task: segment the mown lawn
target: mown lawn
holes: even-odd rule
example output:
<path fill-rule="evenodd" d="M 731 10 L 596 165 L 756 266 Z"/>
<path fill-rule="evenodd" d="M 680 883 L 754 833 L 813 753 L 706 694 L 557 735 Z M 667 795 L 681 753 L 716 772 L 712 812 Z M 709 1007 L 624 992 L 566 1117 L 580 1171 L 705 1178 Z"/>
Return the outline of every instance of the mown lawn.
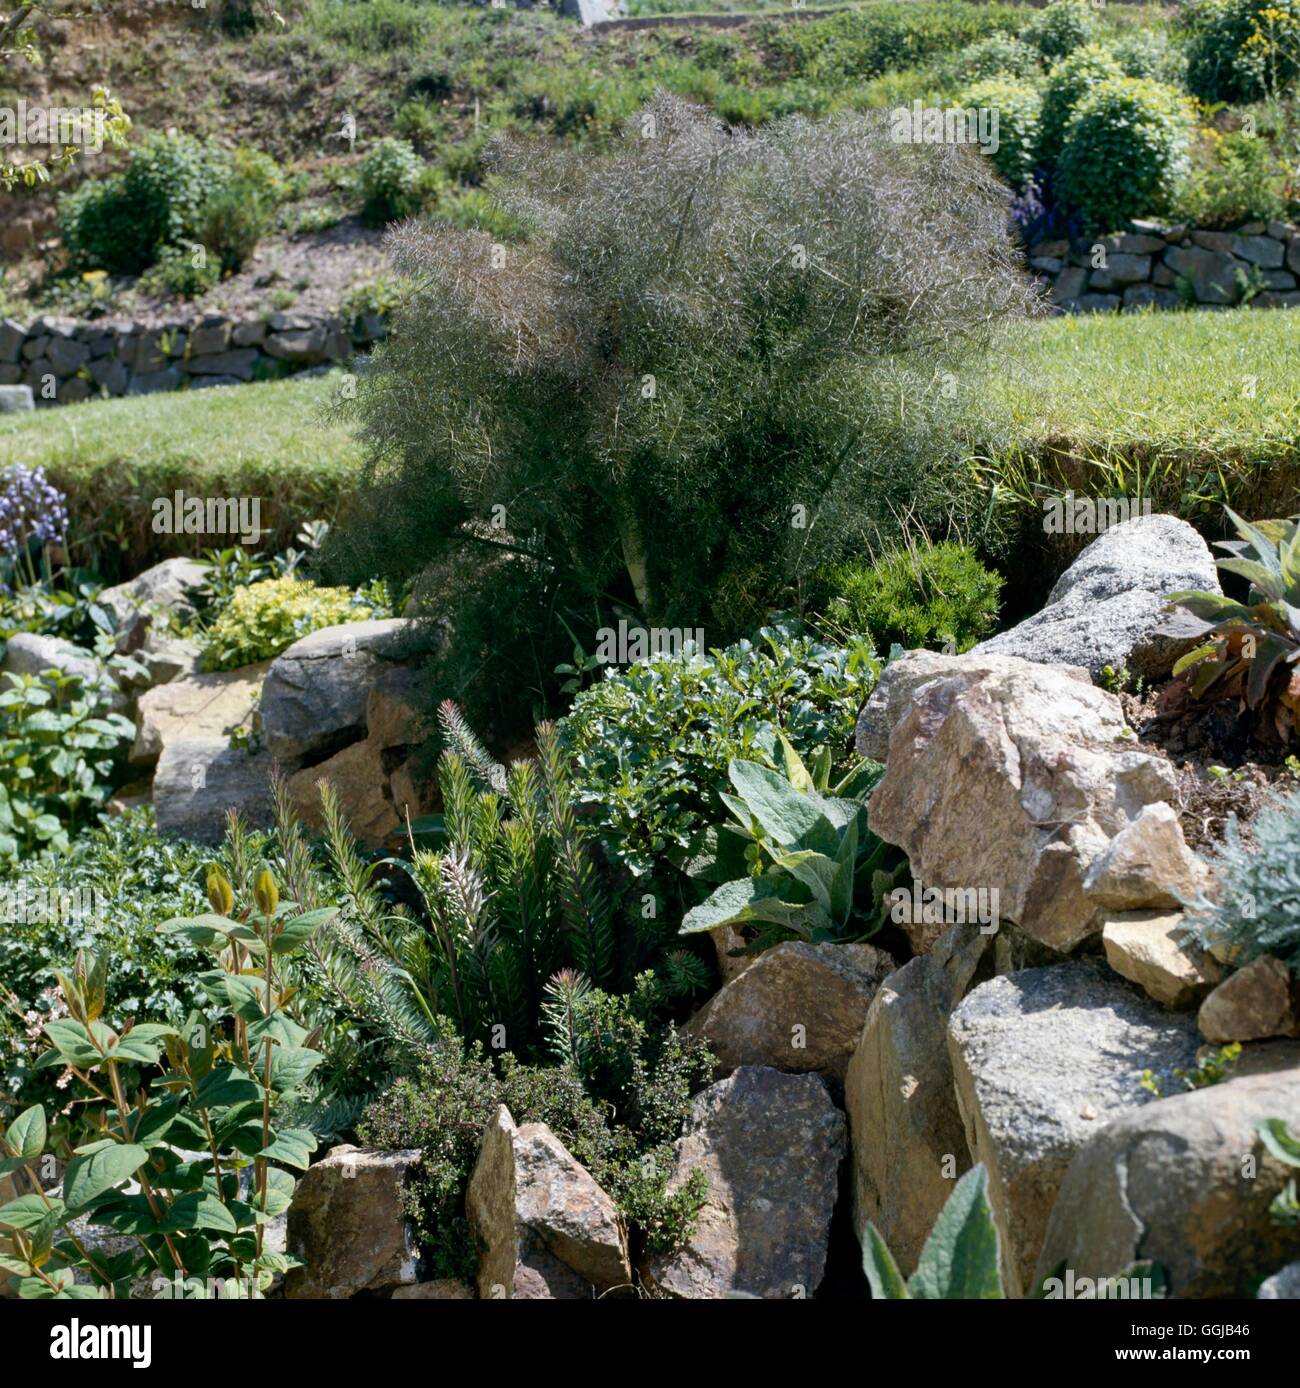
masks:
<path fill-rule="evenodd" d="M 90 547 L 101 564 L 131 566 L 168 553 L 191 552 L 207 543 L 201 537 L 156 535 L 151 530 L 151 501 L 181 488 L 199 495 L 260 497 L 264 526 L 276 529 L 279 544 L 290 543 L 303 520 L 333 516 L 353 487 L 361 455 L 346 426 L 325 416 L 340 379 L 336 376 L 83 403 L 0 417 L 0 468 L 16 463 L 44 467 L 51 480 L 68 494 L 77 539 Z"/>
<path fill-rule="evenodd" d="M 1191 518 L 1211 518 L 1225 499 L 1264 515 L 1296 510 L 1300 451 L 1300 311 L 1231 310 L 1060 317 L 1015 332 L 1003 367 L 989 381 L 990 405 L 1010 415 L 1012 444 L 998 448 L 989 473 L 1013 494 L 1027 497 L 1067 485 L 1097 493 L 1151 495 L 1157 507 L 1174 509 Z"/>
<path fill-rule="evenodd" d="M 1017 498 L 1033 507 L 1051 489 L 1153 495 L 1156 505 L 1214 524 L 1225 498 L 1258 515 L 1296 510 L 1300 450 L 1300 311 L 1230 311 L 1056 318 L 1019 327 L 980 385 L 992 413 L 1010 421 L 1010 438 L 988 449 L 980 464 L 1010 506 Z M 108 559 L 117 548 L 126 564 L 195 548 L 195 537 L 153 535 L 149 502 L 180 487 L 206 495 L 257 495 L 280 543 L 289 543 L 303 519 L 334 516 L 354 485 L 361 453 L 344 424 L 326 417 L 337 378 L 318 378 L 76 405 L 0 418 L 0 464 L 40 465 L 69 496 L 82 533 Z"/>

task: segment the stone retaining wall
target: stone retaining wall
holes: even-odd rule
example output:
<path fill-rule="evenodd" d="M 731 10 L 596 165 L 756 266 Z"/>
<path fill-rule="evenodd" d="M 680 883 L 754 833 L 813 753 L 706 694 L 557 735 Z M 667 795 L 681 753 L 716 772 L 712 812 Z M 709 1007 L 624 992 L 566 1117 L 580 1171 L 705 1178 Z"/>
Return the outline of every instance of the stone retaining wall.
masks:
<path fill-rule="evenodd" d="M 1204 308 L 1225 308 L 1247 301 L 1253 308 L 1300 307 L 1300 232 L 1287 222 L 1249 222 L 1232 231 L 1212 231 L 1155 222 L 1135 222 L 1133 231 L 1072 244 L 1064 239 L 1038 240 L 1027 247 L 1028 264 L 1049 289 L 1053 301 L 1068 313 L 1179 307 L 1184 302 Z"/>
<path fill-rule="evenodd" d="M 77 321 L 43 316 L 27 327 L 11 319 L 0 320 L 0 389 L 13 406 L 29 389 L 35 406 L 71 403 L 106 396 L 131 396 L 187 388 L 194 389 L 269 379 L 346 361 L 384 336 L 384 322 L 376 315 L 361 317 L 348 329 L 340 318 L 284 313 L 244 321 L 213 313 L 156 327 L 128 320 Z"/>

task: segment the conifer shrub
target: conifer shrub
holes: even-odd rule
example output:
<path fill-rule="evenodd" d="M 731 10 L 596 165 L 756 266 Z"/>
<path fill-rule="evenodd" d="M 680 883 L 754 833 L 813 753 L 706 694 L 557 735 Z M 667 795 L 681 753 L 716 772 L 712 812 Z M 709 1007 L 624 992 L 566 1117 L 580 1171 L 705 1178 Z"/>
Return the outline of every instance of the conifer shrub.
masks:
<path fill-rule="evenodd" d="M 398 266 L 413 283 L 393 335 L 359 385 L 355 407 L 370 457 L 351 526 L 338 535 L 334 558 L 344 572 L 420 575 L 452 637 L 434 676 L 438 694 L 468 699 L 475 718 L 475 679 L 499 701 L 537 702 L 551 690 L 550 669 L 572 649 L 560 618 L 584 644 L 618 610 L 664 627 L 704 627 L 709 646 L 753 629 L 823 565 L 895 530 L 897 515 L 943 516 L 972 504 L 972 484 L 961 462 L 962 411 L 975 408 L 974 390 L 944 390 L 944 380 L 976 381 L 972 366 L 1003 320 L 1026 313 L 1034 299 L 1005 235 L 1005 192 L 985 162 L 953 147 L 895 144 L 880 117 L 858 113 L 819 123 L 796 117 L 756 131 L 735 131 L 670 97 L 660 97 L 635 120 L 612 156 L 523 143 L 500 152 L 491 196 L 533 228 L 526 244 L 506 247 L 485 235 L 408 224 L 394 235 Z"/>

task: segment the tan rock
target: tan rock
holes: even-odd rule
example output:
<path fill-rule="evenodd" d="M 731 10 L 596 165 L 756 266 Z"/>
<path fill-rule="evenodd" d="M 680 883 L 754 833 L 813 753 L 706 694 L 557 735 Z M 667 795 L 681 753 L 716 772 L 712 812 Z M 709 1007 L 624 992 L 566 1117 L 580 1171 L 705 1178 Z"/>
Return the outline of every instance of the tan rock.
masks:
<path fill-rule="evenodd" d="M 168 742 L 223 741 L 237 728 L 253 729 L 256 719 L 258 690 L 271 662 L 263 662 L 228 672 L 201 673 L 179 678 L 146 691 L 139 699 L 137 735 L 130 756 L 131 762 L 148 763 L 157 761 Z"/>
<path fill-rule="evenodd" d="M 389 778 L 384 771 L 381 751 L 368 741 L 351 744 L 325 761 L 293 773 L 287 780 L 287 788 L 301 820 L 314 829 L 324 828 L 318 782 L 328 780 L 335 789 L 353 835 L 367 847 L 378 847 L 400 828 L 400 823 L 394 804 L 388 797 Z"/>
<path fill-rule="evenodd" d="M 625 1226 L 612 1200 L 544 1123 L 516 1126 L 503 1105 L 487 1126 L 466 1196 L 466 1211 L 480 1248 L 478 1287 L 480 1297 L 495 1299 L 573 1299 L 632 1285 Z"/>
<path fill-rule="evenodd" d="M 1103 923 L 1102 936 L 1107 961 L 1117 973 L 1142 987 L 1150 997 L 1172 1008 L 1190 1008 L 1222 978 L 1222 969 L 1210 955 L 1190 940 L 1181 912 L 1137 911 L 1108 917 Z"/>
<path fill-rule="evenodd" d="M 920 685 L 891 736 L 886 771 L 870 799 L 872 831 L 907 852 L 914 876 L 930 888 L 997 891 L 998 913 L 1053 950 L 1069 951 L 1100 928 L 1096 904 L 1084 891 L 1085 873 L 1114 837 L 1149 804 L 1173 797 L 1177 781 L 1167 760 L 1134 749 L 1118 698 L 1079 679 L 1073 669 L 1037 664 L 1014 657 L 985 657 L 986 664 Z"/>
<path fill-rule="evenodd" d="M 458 1279 L 442 1279 L 398 1288 L 392 1295 L 393 1300 L 404 1299 L 475 1299 L 475 1294 L 472 1288 Z"/>
<path fill-rule="evenodd" d="M 403 824 L 408 813 L 413 818 L 430 813 L 435 802 L 435 787 L 425 778 L 417 775 L 418 757 L 410 757 L 391 774 L 390 783 L 394 810 Z"/>
<path fill-rule="evenodd" d="M 1275 957 L 1265 955 L 1257 958 L 1221 982 L 1205 1000 L 1197 1017 L 1202 1035 L 1211 1042 L 1220 1043 L 1300 1036 L 1300 1013 L 1297 1008 L 1294 984 L 1287 966 Z"/>
<path fill-rule="evenodd" d="M 793 1071 L 815 1071 L 842 1080 L 861 1033 L 867 1010 L 882 980 L 896 968 L 892 957 L 869 944 L 849 944 L 786 942 L 764 952 L 722 989 L 688 1022 L 685 1029 L 706 1040 L 717 1056 L 723 1072 L 745 1065 L 758 1065 Z"/>
<path fill-rule="evenodd" d="M 405 1214 L 403 1198 L 406 1175 L 422 1160 L 419 1150 L 369 1151 L 345 1143 L 335 1147 L 299 1179 L 288 1217 L 287 1249 L 305 1264 L 288 1272 L 285 1296 L 298 1299 L 343 1299 L 359 1293 L 387 1290 L 416 1282 L 417 1254 Z"/>
<path fill-rule="evenodd" d="M 1084 891 L 1103 910 L 1120 912 L 1147 909 L 1179 909 L 1199 896 L 1210 880 L 1208 869 L 1186 843 L 1179 818 L 1169 803 L 1157 802 L 1144 806 L 1136 819 L 1124 826 L 1090 867 L 1084 879 Z"/>
<path fill-rule="evenodd" d="M 877 990 L 845 1079 L 845 1100 L 850 1122 L 853 1171 L 853 1224 L 860 1240 L 869 1221 L 877 1226 L 906 1277 L 914 1271 L 920 1251 L 957 1178 L 971 1165 L 946 1041 L 948 1020 L 986 958 L 990 937 L 958 927 L 950 927 L 925 956 L 916 958 L 889 976 Z"/>
<path fill-rule="evenodd" d="M 415 744 L 424 741 L 428 735 L 427 721 L 418 708 L 418 676 L 411 667 L 399 666 L 384 674 L 369 691 L 366 707 L 366 739 L 381 748 Z"/>
<path fill-rule="evenodd" d="M 729 983 L 753 963 L 758 955 L 736 955 L 731 952 L 740 949 L 746 944 L 743 934 L 733 925 L 720 925 L 709 932 L 714 946 L 720 977 L 723 984 Z"/>

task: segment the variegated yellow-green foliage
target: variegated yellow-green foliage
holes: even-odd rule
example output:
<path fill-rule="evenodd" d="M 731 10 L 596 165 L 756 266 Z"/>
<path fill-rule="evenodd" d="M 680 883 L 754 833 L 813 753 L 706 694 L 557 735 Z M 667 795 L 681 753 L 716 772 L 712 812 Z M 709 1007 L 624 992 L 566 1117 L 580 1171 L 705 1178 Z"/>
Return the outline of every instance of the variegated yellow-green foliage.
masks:
<path fill-rule="evenodd" d="M 348 588 L 318 586 L 312 582 L 285 576 L 253 584 L 238 591 L 203 635 L 203 667 L 208 670 L 226 670 L 273 658 L 303 636 L 324 627 L 370 618 L 375 611 Z"/>

